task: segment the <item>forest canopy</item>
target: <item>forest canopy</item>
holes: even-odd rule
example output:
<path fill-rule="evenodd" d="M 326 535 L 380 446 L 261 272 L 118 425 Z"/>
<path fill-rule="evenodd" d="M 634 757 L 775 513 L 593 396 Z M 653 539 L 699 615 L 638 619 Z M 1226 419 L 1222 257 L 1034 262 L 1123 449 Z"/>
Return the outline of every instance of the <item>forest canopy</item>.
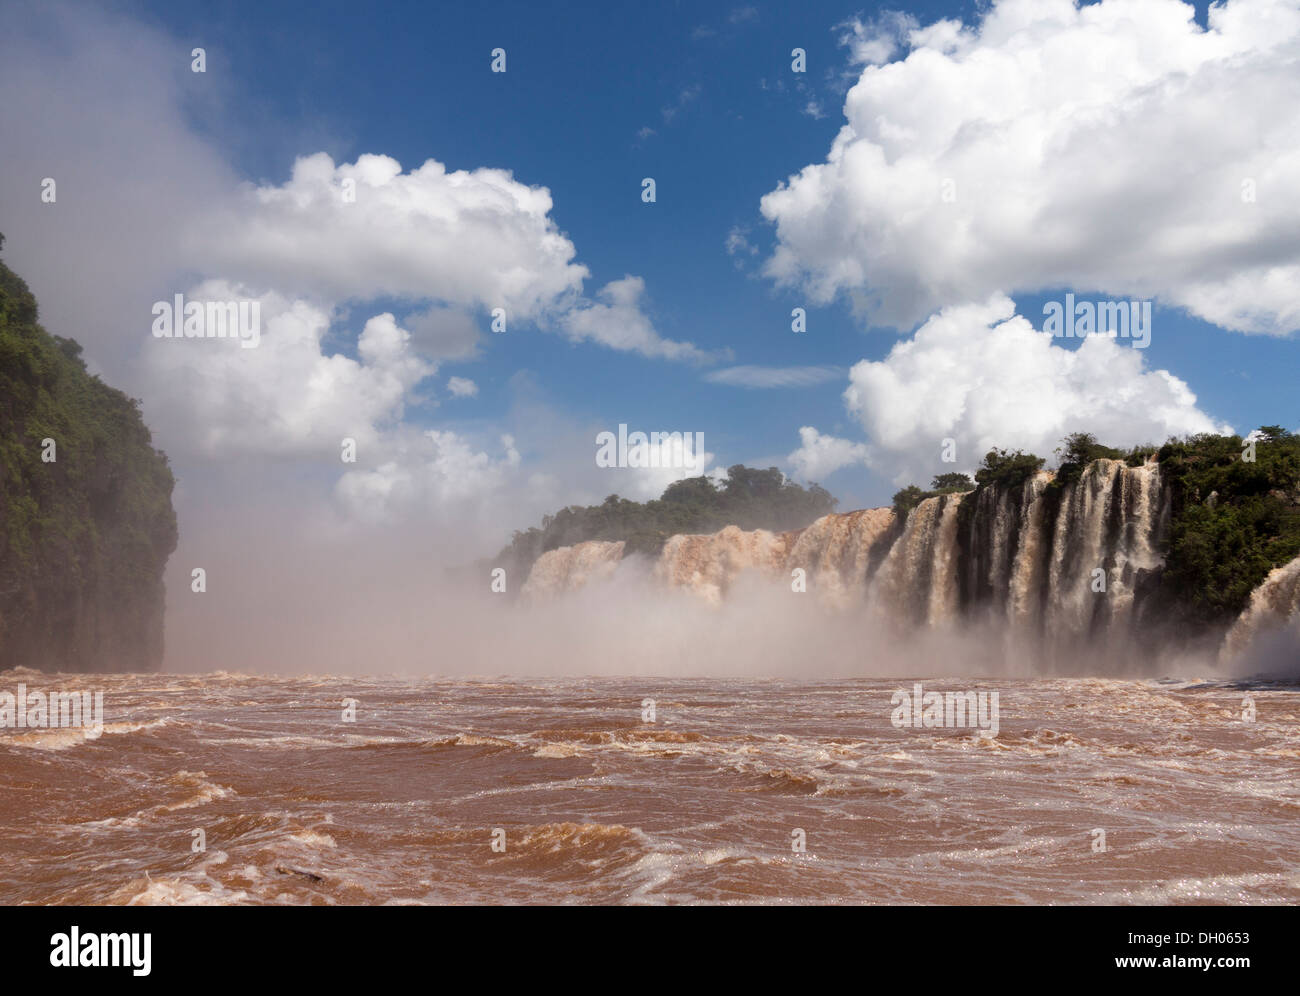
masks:
<path fill-rule="evenodd" d="M 0 646 L 5 650 L 3 662 L 53 670 L 148 670 L 162 664 L 163 568 L 177 541 L 177 524 L 171 501 L 173 479 L 166 456 L 154 448 L 137 402 L 87 371 L 78 342 L 48 333 L 39 323 L 37 301 L 21 277 L 0 262 Z"/>
<path fill-rule="evenodd" d="M 838 501 L 819 485 L 802 486 L 787 479 L 778 468 L 757 469 L 738 464 L 729 468 L 727 478 L 719 484 L 704 476 L 678 480 L 667 487 L 660 498 L 638 503 L 612 493 L 600 505 L 569 506 L 543 518 L 541 526 L 515 532 L 512 541 L 497 558 L 526 576 L 533 562 L 544 552 L 590 540 L 627 541 L 626 553 L 658 554 L 667 539 L 674 534 L 711 533 L 733 524 L 745 530 L 764 529 L 778 532 L 799 529 L 833 511 Z"/>

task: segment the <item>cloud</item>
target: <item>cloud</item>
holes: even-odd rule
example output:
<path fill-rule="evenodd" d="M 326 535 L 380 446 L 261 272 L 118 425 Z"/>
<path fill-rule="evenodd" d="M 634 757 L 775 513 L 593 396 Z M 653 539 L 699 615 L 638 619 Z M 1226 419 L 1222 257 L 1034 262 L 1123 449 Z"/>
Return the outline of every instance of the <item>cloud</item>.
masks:
<path fill-rule="evenodd" d="M 602 468 L 601 472 L 609 482 L 609 491 L 630 499 L 642 501 L 658 498 L 669 485 L 679 480 L 707 475 L 717 483 L 728 477 L 726 470 L 718 466 L 708 469 L 716 459 L 716 454 L 704 448 L 696 448 L 694 436 L 684 431 L 679 439 L 661 440 L 655 445 L 647 445 L 645 452 L 647 461 L 661 466 Z"/>
<path fill-rule="evenodd" d="M 697 360 L 706 356 L 689 344 L 662 340 L 638 305 L 645 288 L 641 277 L 627 276 L 604 285 L 594 302 L 581 294 L 588 269 L 573 262 L 575 248 L 553 223 L 549 190 L 520 184 L 504 169 L 449 172 L 432 158 L 408 174 L 388 156 L 363 155 L 353 164 L 336 164 L 321 152 L 296 160 L 291 179 L 281 186 L 250 188 L 196 228 L 195 237 L 206 238 L 212 247 L 207 267 L 228 279 L 262 284 L 283 294 L 330 302 L 384 298 L 439 302 L 412 321 L 417 343 L 436 358 L 473 354 L 478 332 L 465 310 L 505 308 L 508 322 L 533 321 L 542 329 L 561 328 L 575 341 L 585 340 L 652 357 Z M 344 198 L 344 189 L 356 190 L 353 203 Z M 683 100 L 693 99 L 696 89 L 684 91 Z M 221 239 L 209 239 L 210 231 L 222 231 Z"/>
<path fill-rule="evenodd" d="M 171 274 L 193 262 L 181 256 L 176 237 L 178 225 L 237 186 L 238 177 L 191 125 L 192 114 L 202 117 L 210 102 L 222 100 L 223 77 L 214 71 L 201 76 L 189 72 L 189 46 L 145 25 L 121 20 L 109 9 L 93 4 L 25 3 L 0 3 L 0 154 L 0 228 L 6 236 L 5 261 L 26 279 L 40 302 L 42 323 L 53 333 L 74 337 L 83 345 L 88 362 L 108 380 L 138 396 L 142 393 L 128 347 L 148 334 L 151 302 L 180 289 L 168 283 Z M 56 180 L 56 203 L 41 203 L 41 182 L 46 176 Z"/>
<path fill-rule="evenodd" d="M 1158 298 L 1211 322 L 1242 332 L 1287 334 L 1300 327 L 1300 137 L 1300 73 L 1295 72 L 1300 10 L 1291 0 L 1235 0 L 1210 6 L 1208 31 L 1195 24 L 1192 7 L 1173 0 L 1106 0 L 1093 4 L 1002 0 L 968 28 L 950 20 L 916 28 L 903 16 L 849 29 L 846 40 L 865 68 L 844 102 L 846 120 L 824 163 L 809 165 L 761 199 L 762 214 L 776 226 L 777 244 L 764 272 L 779 284 L 799 288 L 821 305 L 843 294 L 868 322 L 908 329 L 946 305 L 985 300 L 990 294 L 1065 288 L 1113 297 Z M 876 66 L 904 44 L 911 49 L 903 60 Z"/>
<path fill-rule="evenodd" d="M 747 230 L 735 225 L 729 232 L 724 245 L 729 256 L 752 256 L 758 254 L 758 248 L 750 243 L 747 238 Z"/>
<path fill-rule="evenodd" d="M 896 344 L 883 361 L 861 361 L 852 367 L 843 400 L 866 434 L 865 449 L 851 449 L 844 440 L 830 439 L 807 427 L 800 430 L 803 445 L 791 461 L 822 473 L 860 458 L 898 483 L 927 482 L 935 474 L 948 470 L 973 471 L 990 447 L 1021 448 L 1049 458 L 1066 433 L 1085 430 L 1114 447 L 1162 442 L 1171 435 L 1232 430 L 1201 411 L 1188 385 L 1165 370 L 1147 370 L 1144 352 L 1103 337 L 1084 338 L 1078 349 L 1065 349 L 1016 313 L 1012 300 L 996 294 L 983 304 L 949 307 L 922 325 L 913 339 Z M 940 462 L 945 439 L 955 441 L 956 465 Z"/>
<path fill-rule="evenodd" d="M 332 300 L 389 296 L 417 300 L 432 300 L 467 308 L 505 308 L 515 318 L 535 318 L 560 298 L 580 291 L 588 269 L 573 262 L 576 247 L 555 227 L 549 190 L 518 183 L 507 169 L 452 170 L 432 159 L 406 174 L 392 157 L 367 154 L 350 163 L 337 164 L 324 152 L 297 158 L 290 179 L 282 185 L 250 187 L 193 226 L 187 235 L 200 244 L 209 270 L 246 283 L 259 283 L 286 293 Z"/>
<path fill-rule="evenodd" d="M 386 459 L 373 469 L 355 469 L 344 474 L 335 485 L 335 496 L 352 516 L 362 522 L 377 523 L 399 518 L 430 504 L 444 506 L 476 502 L 485 495 L 503 489 L 522 461 L 511 435 L 500 436 L 501 455 L 497 457 L 476 448 L 465 438 L 452 431 L 428 430 L 418 434 L 404 433 L 387 445 Z"/>
<path fill-rule="evenodd" d="M 851 61 L 856 64 L 878 65 L 889 61 L 907 44 L 907 40 L 920 26 L 912 15 L 903 12 L 886 10 L 870 21 L 855 17 L 836 26 L 839 44 L 850 49 Z"/>
<path fill-rule="evenodd" d="M 478 395 L 478 385 L 472 380 L 456 376 L 452 376 L 447 383 L 447 387 L 453 397 L 473 397 Z"/>
<path fill-rule="evenodd" d="M 435 361 L 472 359 L 477 356 L 481 330 L 472 316 L 456 309 L 437 306 L 432 306 L 424 310 L 413 312 L 406 316 L 405 323 L 411 334 L 413 348 L 430 359 Z"/>
<path fill-rule="evenodd" d="M 702 88 L 700 84 L 693 84 L 684 88 L 678 93 L 675 103 L 664 107 L 661 112 L 665 122 L 670 123 L 680 111 L 699 98 Z"/>
<path fill-rule="evenodd" d="M 645 290 L 643 278 L 629 275 L 605 285 L 598 293 L 599 302 L 583 302 L 561 318 L 561 327 L 572 341 L 594 341 L 613 349 L 640 353 L 648 357 L 706 362 L 727 354 L 714 354 L 699 349 L 688 342 L 678 342 L 661 338 L 639 306 Z"/>
<path fill-rule="evenodd" d="M 786 458 L 805 481 L 819 480 L 846 466 L 866 463 L 868 450 L 865 444 L 821 434 L 813 427 L 805 426 L 798 429 L 802 445 Z"/>
<path fill-rule="evenodd" d="M 252 454 L 338 458 L 342 438 L 354 438 L 360 447 L 374 445 L 385 430 L 401 419 L 408 392 L 437 369 L 414 352 L 410 332 L 400 327 L 390 312 L 368 318 L 357 340 L 357 359 L 323 350 L 321 342 L 330 326 L 330 313 L 316 304 L 270 292 L 257 295 L 240 285 L 212 279 L 186 293 L 186 301 L 255 301 L 260 307 L 261 327 L 258 348 L 247 349 L 236 339 L 149 339 L 142 356 L 159 422 L 189 449 L 210 457 Z"/>
<path fill-rule="evenodd" d="M 723 369 L 706 374 L 705 379 L 709 382 L 748 388 L 792 388 L 813 386 L 837 379 L 844 374 L 840 368 L 830 366 L 770 367 L 743 365 Z"/>

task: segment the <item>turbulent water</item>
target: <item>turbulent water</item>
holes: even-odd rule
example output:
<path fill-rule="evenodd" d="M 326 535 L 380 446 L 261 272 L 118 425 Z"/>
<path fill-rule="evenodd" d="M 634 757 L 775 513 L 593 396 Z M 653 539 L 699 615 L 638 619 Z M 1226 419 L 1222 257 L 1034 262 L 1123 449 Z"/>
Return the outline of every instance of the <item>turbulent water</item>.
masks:
<path fill-rule="evenodd" d="M 536 561 L 522 590 L 525 596 L 551 595 L 558 592 L 579 590 L 590 582 L 610 577 L 623 555 L 625 542 L 591 541 L 573 546 L 559 548 L 545 553 Z"/>
<path fill-rule="evenodd" d="M 1002 719 L 995 739 L 966 730 L 894 728 L 890 695 L 912 681 L 660 680 L 641 678 L 514 680 L 279 678 L 221 674 L 94 677 L 105 693 L 106 730 L 91 741 L 77 731 L 0 731 L 0 903 L 756 903 L 811 902 L 922 903 L 1300 903 L 1300 690 L 1293 686 L 1080 679 L 925 684 L 998 691 Z M 0 689 L 80 689 L 84 677 L 2 672 Z M 357 700 L 356 723 L 341 722 L 345 698 Z M 1257 711 L 1254 723 L 1241 720 L 1247 695 Z M 196 854 L 194 830 L 204 830 L 207 850 Z M 791 848 L 798 829 L 807 836 L 804 854 Z M 491 849 L 496 829 L 504 830 L 505 852 Z M 654 723 L 642 720 L 647 698 L 655 702 Z"/>
<path fill-rule="evenodd" d="M 777 534 L 763 530 L 745 531 L 735 526 L 729 526 L 713 535 L 677 535 L 669 538 L 655 566 L 655 575 L 669 584 L 687 588 L 716 605 L 738 575 L 747 570 L 754 570 L 770 576 L 781 572 L 796 533 Z"/>
<path fill-rule="evenodd" d="M 1250 602 L 1226 636 L 1220 655 L 1221 661 L 1226 662 L 1245 657 L 1254 644 L 1272 639 L 1286 638 L 1286 629 L 1294 631 L 1300 624 L 1300 556 L 1289 563 L 1272 571 L 1252 594 Z M 1300 639 L 1295 639 L 1292 644 L 1300 646 Z"/>
<path fill-rule="evenodd" d="M 957 556 L 957 513 L 964 495 L 952 495 L 925 499 L 909 515 L 901 535 L 891 547 L 872 586 L 874 607 L 896 626 L 946 624 L 955 618 L 958 606 Z"/>
<path fill-rule="evenodd" d="M 1066 670 L 1098 671 L 1097 661 L 1118 662 L 1121 670 L 1152 655 L 1153 646 L 1175 642 L 1150 609 L 1165 562 L 1160 552 L 1169 532 L 1172 499 L 1156 461 L 1134 466 L 1103 458 L 1088 465 L 1074 482 L 1054 487 L 1052 473 L 1040 471 L 1019 485 L 925 498 L 900 523 L 891 509 L 880 508 L 824 516 L 803 530 L 781 533 L 728 527 L 713 534 L 670 536 L 651 571 L 659 585 L 688 591 L 716 607 L 746 574 L 808 594 L 831 610 L 869 613 L 896 632 L 952 629 L 964 622 L 978 622 L 1005 644 L 1008 655 L 1031 653 L 1049 670 L 1062 661 Z M 1272 639 L 1300 614 L 1300 559 L 1271 573 L 1223 641 L 1220 659 L 1225 665 L 1244 658 L 1255 641 Z M 554 596 L 616 573 L 624 557 L 623 544 L 594 541 L 552 551 L 538 559 L 523 590 L 532 597 Z M 1294 656 L 1289 638 L 1280 656 Z"/>
<path fill-rule="evenodd" d="M 423 624 L 439 637 L 430 667 L 531 666 L 543 672 L 678 676 L 465 679 L 140 675 L 51 676 L 28 670 L 0 672 L 0 720 L 16 691 L 103 691 L 106 726 L 97 738 L 75 729 L 0 730 L 0 903 L 1300 903 L 1300 686 L 1223 678 L 1272 640 L 1292 641 L 1270 659 L 1293 662 L 1300 639 L 1300 559 L 1270 573 L 1225 639 L 1216 678 L 1188 681 L 1052 677 L 1051 648 L 1083 648 L 1083 673 L 1115 675 L 1114 646 L 1137 646 L 1159 578 L 1171 504 L 1158 467 L 1101 460 L 1064 487 L 1042 472 L 1016 486 L 926 498 L 900 522 L 889 508 L 826 516 L 798 532 L 726 530 L 670 538 L 657 558 L 626 557 L 622 542 L 590 542 L 546 552 L 534 565 L 518 603 L 497 595 Z M 819 674 L 901 675 L 923 671 L 924 690 L 999 697 L 996 729 L 897 723 L 895 692 L 914 693 L 914 678 L 813 678 Z M 1178 674 L 1216 674 L 1212 652 L 1180 657 Z M 802 677 L 681 677 L 716 673 Z"/>

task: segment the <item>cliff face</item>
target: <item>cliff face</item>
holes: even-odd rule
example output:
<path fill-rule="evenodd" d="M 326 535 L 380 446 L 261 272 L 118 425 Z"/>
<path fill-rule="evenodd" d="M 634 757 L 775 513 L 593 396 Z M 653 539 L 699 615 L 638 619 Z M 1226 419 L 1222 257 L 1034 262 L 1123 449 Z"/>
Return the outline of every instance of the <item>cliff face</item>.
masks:
<path fill-rule="evenodd" d="M 1065 482 L 1041 471 L 1020 482 L 925 498 L 900 522 L 889 508 L 824 516 L 803 530 L 780 533 L 729 527 L 710 535 L 675 535 L 666 542 L 652 572 L 660 583 L 689 591 L 718 605 L 742 572 L 753 572 L 788 586 L 794 568 L 806 570 L 808 593 L 834 609 L 874 613 L 898 630 L 945 627 L 962 622 L 990 623 L 1020 645 L 1032 647 L 1044 662 L 1079 654 L 1138 656 L 1166 642 L 1220 637 L 1234 619 L 1228 613 L 1199 630 L 1186 624 L 1185 607 L 1200 593 L 1171 584 L 1166 557 L 1178 504 L 1188 505 L 1155 458 L 1132 465 L 1116 459 L 1095 459 Z M 1257 631 L 1275 628 L 1300 612 L 1300 558 L 1264 578 L 1265 566 L 1253 583 L 1261 584 L 1232 633 L 1224 652 L 1234 657 Z M 555 552 L 570 560 L 599 559 L 604 577 L 613 573 L 624 552 L 617 543 L 584 543 Z M 567 587 L 535 567 L 527 586 L 533 595 L 562 593 Z"/>
<path fill-rule="evenodd" d="M 173 480 L 165 455 L 155 449 L 135 401 L 87 373 L 76 342 L 50 335 L 38 324 L 36 300 L 20 278 L 0 262 L 0 668 L 23 666 L 49 671 L 156 671 L 163 657 L 164 567 L 177 542 L 176 518 L 171 503 Z"/>
<path fill-rule="evenodd" d="M 592 581 L 600 580 L 610 576 L 623 556 L 625 542 L 588 541 L 574 546 L 561 547 L 544 553 L 533 565 L 522 592 L 525 597 L 534 597 L 540 594 L 553 594 L 559 591 L 576 591 Z"/>
<path fill-rule="evenodd" d="M 1284 629 L 1288 624 L 1300 620 L 1300 556 L 1287 564 L 1272 571 L 1265 580 L 1252 594 L 1249 604 L 1227 633 L 1220 651 L 1220 660 L 1230 661 L 1246 654 L 1253 642 L 1260 638 Z"/>

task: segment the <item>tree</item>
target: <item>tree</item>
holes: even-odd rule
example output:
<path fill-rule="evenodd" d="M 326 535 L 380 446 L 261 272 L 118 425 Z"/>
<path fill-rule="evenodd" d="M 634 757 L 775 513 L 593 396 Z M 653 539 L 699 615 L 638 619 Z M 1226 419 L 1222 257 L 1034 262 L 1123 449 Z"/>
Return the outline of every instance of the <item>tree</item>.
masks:
<path fill-rule="evenodd" d="M 668 502 L 690 503 L 695 502 L 712 502 L 716 500 L 718 491 L 712 480 L 704 476 L 688 478 L 674 482 L 667 487 L 661 497 L 661 501 Z"/>
<path fill-rule="evenodd" d="M 900 518 L 905 518 L 913 508 L 928 496 L 917 485 L 909 485 L 894 494 L 892 501 L 895 514 Z"/>
<path fill-rule="evenodd" d="M 970 476 L 964 473 L 946 473 L 935 476 L 932 481 L 931 490 L 937 492 L 966 491 L 975 489 L 975 483 Z"/>
<path fill-rule="evenodd" d="M 590 540 L 625 541 L 625 552 L 656 556 L 669 536 L 676 534 L 714 532 L 732 523 L 746 530 L 763 529 L 780 532 L 802 528 L 833 510 L 838 501 L 816 483 L 806 488 L 786 479 L 778 468 L 756 469 L 737 464 L 729 469 L 727 481 L 720 490 L 707 476 L 689 478 L 669 484 L 660 498 L 642 503 L 610 495 L 599 506 L 570 506 L 543 518 L 541 527 L 515 532 L 511 542 L 496 558 L 526 576 L 533 562 L 546 551 Z"/>
<path fill-rule="evenodd" d="M 1044 462 L 1043 458 L 1017 450 L 1012 451 L 996 448 L 987 453 L 975 475 L 976 483 L 981 487 L 993 485 L 1012 487 L 1022 484 L 1040 469 Z"/>

